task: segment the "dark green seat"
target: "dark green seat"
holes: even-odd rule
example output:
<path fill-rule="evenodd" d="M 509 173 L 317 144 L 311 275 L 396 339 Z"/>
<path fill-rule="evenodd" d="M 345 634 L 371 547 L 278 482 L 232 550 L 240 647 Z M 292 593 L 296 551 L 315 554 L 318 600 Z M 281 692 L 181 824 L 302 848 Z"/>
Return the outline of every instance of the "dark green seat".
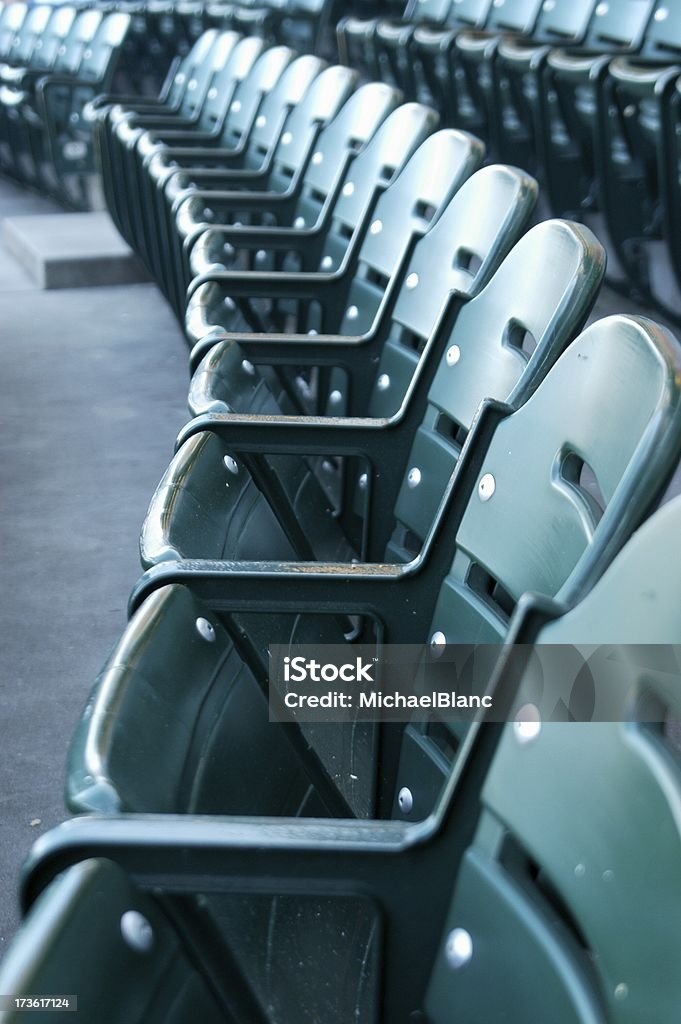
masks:
<path fill-rule="evenodd" d="M 425 539 L 479 404 L 485 398 L 508 400 L 521 376 L 530 381 L 536 368 L 542 375 L 581 326 L 595 298 L 604 265 L 596 239 L 563 222 L 547 222 L 520 240 L 483 291 L 438 323 L 452 286 L 465 284 L 459 271 L 443 273 L 440 293 L 434 292 L 430 309 L 421 302 L 419 273 L 437 262 L 453 266 L 459 239 L 454 226 L 469 202 L 465 193 L 429 246 L 426 234 L 401 288 L 383 346 L 377 348 L 373 388 L 366 388 L 364 417 L 351 423 L 387 437 L 383 456 L 371 458 L 381 482 L 370 489 L 366 465 L 345 466 L 345 495 L 338 515 L 331 519 L 328 494 L 334 474 L 331 468 L 318 467 L 326 489 L 322 489 L 303 454 L 264 459 L 284 493 L 289 510 L 259 480 L 258 460 L 244 459 L 210 431 L 211 415 L 196 421 L 210 432 L 192 429 L 193 436 L 180 447 L 154 495 L 145 520 L 140 544 L 143 565 L 176 558 L 269 559 L 308 557 L 331 561 L 384 559 L 394 517 L 402 527 L 386 553 L 389 561 L 410 561 Z M 283 404 L 267 377 L 259 388 L 252 374 L 246 394 L 260 414 L 277 415 Z M 228 369 L 238 372 L 240 352 L 229 348 L 223 357 Z M 341 381 L 328 398 L 331 416 L 342 402 Z M 526 334 L 537 346 L 532 361 L 522 346 Z M 416 379 L 420 394 L 402 402 Z M 418 357 L 421 344 L 431 348 L 427 358 Z M 342 420 L 328 420 L 331 435 Z M 531 386 L 526 383 L 517 396 L 521 401 Z M 295 520 L 303 537 L 294 534 L 290 520 Z M 225 384 L 238 394 L 238 379 Z M 367 516 L 363 507 L 368 496 L 370 504 Z M 454 255 L 446 246 L 451 235 Z M 554 254 L 561 248 L 560 265 Z"/>
<path fill-rule="evenodd" d="M 497 425 L 487 445 L 490 411 L 480 419 L 453 478 L 451 517 L 429 530 L 425 552 L 407 565 L 298 565 L 202 561 L 167 563 L 151 569 L 136 590 L 132 607 L 142 606 L 95 688 L 71 752 L 68 796 L 73 809 L 166 810 L 216 810 L 228 791 L 242 809 L 249 787 L 228 788 L 227 778 L 251 780 L 259 802 L 250 813 L 271 813 L 273 801 L 300 808 L 333 807 L 334 793 L 312 754 L 301 754 L 308 778 L 293 788 L 294 772 L 256 754 L 246 762 L 241 744 L 265 730 L 270 750 L 287 736 L 267 727 L 265 690 L 267 646 L 276 642 L 343 642 L 342 614 L 362 614 L 385 643 L 462 642 L 498 642 L 505 634 L 512 605 L 528 589 L 550 594 L 581 592 L 593 582 L 663 488 L 678 456 L 678 399 L 668 370 L 677 353 L 669 335 L 653 326 L 617 316 L 593 326 L 572 344 L 524 405 Z M 397 767 L 386 754 L 377 768 L 372 730 L 330 726 L 289 738 L 288 754 L 308 738 L 349 808 L 357 815 L 391 815 Z M 408 764 L 418 749 L 421 785 L 412 815 L 422 817 L 430 808 L 431 787 L 441 778 L 442 752 L 433 738 L 406 734 L 402 762 Z M 600 519 L 579 482 L 579 471 L 567 453 L 574 448 L 594 467 L 607 507 Z M 617 389 L 627 412 L 612 397 L 610 365 L 616 354 L 634 374 L 631 385 Z M 157 750 L 134 739 L 153 717 L 168 765 L 160 771 Z M 638 407 L 643 417 L 634 424 L 628 392 L 646 379 L 651 391 Z M 578 378 L 588 391 L 577 423 L 570 398 Z M 498 488 L 488 501 L 478 483 L 492 470 Z M 198 657 L 204 643 L 214 671 L 204 671 Z M 283 447 L 290 444 L 290 428 L 277 424 Z M 197 618 L 212 623 L 207 641 L 202 623 L 196 631 Z M 228 738 L 235 721 L 239 721 L 239 741 Z M 172 787 L 156 785 L 159 778 L 176 780 Z M 597 436 L 591 430 L 591 416 L 600 422 Z M 179 664 L 196 665 L 196 671 L 177 670 Z M 156 768 L 144 767 L 148 755 Z M 669 410 L 662 426 L 660 410 Z"/>
<path fill-rule="evenodd" d="M 681 792 L 678 753 L 681 564 L 673 554 L 681 525 L 681 500 L 661 509 L 634 535 L 590 593 L 573 610 L 525 598 L 514 619 L 512 635 L 518 644 L 552 645 L 559 655 L 573 645 L 605 645 L 606 658 L 591 659 L 595 688 L 608 687 L 611 710 L 608 721 L 559 723 L 544 719 L 527 730 L 527 704 L 537 699 L 535 662 L 521 646 L 491 680 L 487 692 L 511 698 L 510 724 L 481 723 L 456 761 L 432 815 L 423 823 L 216 819 L 130 817 L 111 820 L 80 818 L 40 838 L 24 876 L 23 903 L 30 913 L 0 968 L 0 987 L 11 996 L 76 990 L 88 1001 L 98 963 L 128 996 L 125 1020 L 156 1020 L 156 1006 L 175 1000 L 178 986 L 184 982 L 208 1020 L 212 1009 L 206 990 L 223 996 L 220 1020 L 319 1020 L 319 999 L 336 1000 L 334 1012 L 347 1013 L 348 988 L 361 1001 L 353 1016 L 364 1024 L 408 1024 L 420 1010 L 435 1024 L 455 1019 L 514 1024 L 537 1020 L 574 1024 L 647 1022 L 669 1024 L 681 998 L 675 959 L 681 936 L 681 838 L 677 810 Z M 363 969 L 347 957 L 336 915 L 354 909 L 353 948 L 366 956 Z M 158 963 L 176 944 L 200 950 L 194 975 L 180 951 L 160 984 L 154 985 Z M 96 1002 L 97 1019 L 117 1021 L 121 995 Z M 128 910 L 143 914 L 156 943 L 147 952 L 130 938 L 151 935 L 137 917 L 120 925 Z M 563 656 L 560 682 L 572 687 L 575 661 Z M 368 924 L 378 924 L 383 942 L 379 963 Z M 267 1010 L 241 1003 L 243 982 Z M 286 935 L 295 943 L 304 930 L 309 940 L 289 958 Z M 225 948 L 236 932 L 237 967 Z M 73 947 L 92 957 L 83 966 Z M 179 1000 L 177 1024 L 188 1019 Z M 368 923 L 362 898 L 373 902 Z M 286 1000 L 291 990 L 298 997 L 294 1010 Z M 330 934 L 313 921 L 332 923 Z M 369 988 L 377 1002 L 361 1000 Z"/>

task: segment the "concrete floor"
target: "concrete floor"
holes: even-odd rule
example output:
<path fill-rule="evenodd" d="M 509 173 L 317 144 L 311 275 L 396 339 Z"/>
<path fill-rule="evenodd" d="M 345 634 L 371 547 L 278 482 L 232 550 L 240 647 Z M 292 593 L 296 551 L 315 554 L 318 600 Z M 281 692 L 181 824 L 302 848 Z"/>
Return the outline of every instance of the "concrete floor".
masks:
<path fill-rule="evenodd" d="M 40 292 L 7 252 L 0 248 L 0 675 L 0 956 L 18 921 L 16 896 L 19 867 L 36 836 L 65 817 L 62 797 L 64 761 L 73 728 L 96 675 L 125 624 L 127 596 L 140 571 L 136 539 L 149 498 L 170 457 L 176 432 L 186 419 L 187 348 L 178 326 L 153 284 Z M 0 181 L 0 218 L 28 213 L 60 212 L 50 202 Z M 642 311 L 605 289 L 593 318 L 617 311 Z M 678 475 L 672 490 L 681 491 Z"/>
<path fill-rule="evenodd" d="M 0 956 L 17 923 L 16 895 L 19 866 L 37 835 L 63 819 L 63 770 L 67 746 L 88 692 L 108 652 L 125 625 L 127 596 L 140 571 L 136 540 L 147 503 L 171 455 L 175 435 L 186 418 L 187 346 L 171 313 L 153 285 L 39 292 L 6 252 L 0 251 L 0 704 Z M 51 203 L 0 182 L 0 216 L 51 212 Z"/>

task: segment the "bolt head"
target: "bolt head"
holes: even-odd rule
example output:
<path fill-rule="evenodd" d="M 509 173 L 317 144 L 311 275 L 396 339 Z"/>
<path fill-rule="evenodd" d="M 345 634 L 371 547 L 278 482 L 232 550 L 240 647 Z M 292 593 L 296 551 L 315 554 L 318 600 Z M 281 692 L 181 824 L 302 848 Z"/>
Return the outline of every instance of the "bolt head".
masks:
<path fill-rule="evenodd" d="M 154 935 L 152 927 L 146 918 L 139 911 L 129 910 L 122 915 L 120 923 L 121 933 L 124 940 L 129 947 L 136 952 L 143 954 L 150 952 L 154 944 Z"/>
<path fill-rule="evenodd" d="M 481 501 L 486 502 L 493 496 L 496 488 L 496 482 L 494 476 L 490 473 L 486 473 L 481 477 L 478 487 L 478 494 Z"/>
<path fill-rule="evenodd" d="M 471 960 L 473 952 L 473 946 L 471 934 L 466 929 L 460 928 L 455 928 L 448 935 L 445 946 L 445 956 L 449 967 L 453 970 L 458 970 L 462 968 Z"/>
<path fill-rule="evenodd" d="M 198 617 L 195 624 L 198 634 L 205 640 L 210 643 L 214 642 L 216 636 L 214 627 L 210 621 L 203 617 Z"/>
<path fill-rule="evenodd" d="M 409 814 L 413 807 L 413 795 L 411 791 L 408 787 L 403 787 L 399 790 L 398 797 L 398 806 L 402 814 Z"/>

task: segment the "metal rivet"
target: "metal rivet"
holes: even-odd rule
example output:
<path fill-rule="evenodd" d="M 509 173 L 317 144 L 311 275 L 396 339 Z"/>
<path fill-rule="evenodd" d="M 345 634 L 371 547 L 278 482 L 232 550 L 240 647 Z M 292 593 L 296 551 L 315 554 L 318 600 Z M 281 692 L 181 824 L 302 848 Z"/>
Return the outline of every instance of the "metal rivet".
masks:
<path fill-rule="evenodd" d="M 347 182 L 344 186 L 341 193 L 345 196 L 351 196 L 354 192 L 354 184 L 351 182 Z"/>
<path fill-rule="evenodd" d="M 188 91 L 194 91 L 197 87 L 197 83 L 195 80 L 191 80 L 188 84 L 188 88 L 187 86 Z"/>
<path fill-rule="evenodd" d="M 461 355 L 461 351 L 458 345 L 453 345 L 446 351 L 446 362 L 448 366 L 453 366 L 457 364 L 459 360 Z"/>
<path fill-rule="evenodd" d="M 586 873 L 586 866 L 582 863 L 575 865 L 574 872 L 575 877 L 579 878 L 583 878 Z"/>
<path fill-rule="evenodd" d="M 445 957 L 450 968 L 454 970 L 458 970 L 465 966 L 472 958 L 473 948 L 472 938 L 469 932 L 462 928 L 456 928 L 448 934 L 445 946 Z"/>
<path fill-rule="evenodd" d="M 153 930 L 147 919 L 137 911 L 132 910 L 126 912 L 122 915 L 120 923 L 121 933 L 124 940 L 130 948 L 139 953 L 149 953 L 154 946 L 154 935 Z"/>
<path fill-rule="evenodd" d="M 436 658 L 440 657 L 446 644 L 446 639 L 445 634 L 441 631 L 435 631 L 430 640 L 430 645 L 431 655 Z"/>
<path fill-rule="evenodd" d="M 66 50 L 66 49 L 63 45 L 59 47 L 59 51 L 58 51 L 60 56 L 65 54 Z"/>
<path fill-rule="evenodd" d="M 660 8 L 655 12 L 654 17 L 654 21 L 661 22 L 667 19 L 669 12 L 667 8 Z"/>
<path fill-rule="evenodd" d="M 358 307 L 355 305 L 350 306 L 346 312 L 347 319 L 352 320 L 356 320 L 359 314 Z"/>
<path fill-rule="evenodd" d="M 305 218 L 302 216 L 297 216 L 294 221 L 294 228 L 299 229 L 303 228 L 305 225 Z"/>
<path fill-rule="evenodd" d="M 319 333 L 316 329 L 312 328 L 307 331 L 307 335 L 310 336 L 315 336 Z"/>
<path fill-rule="evenodd" d="M 602 874 L 602 880 L 607 883 L 611 883 L 614 879 L 614 872 L 610 869 L 606 869 Z"/>
<path fill-rule="evenodd" d="M 388 374 L 382 373 L 378 378 L 377 382 L 377 386 L 378 390 L 384 391 L 388 389 L 390 385 L 390 378 Z"/>
<path fill-rule="evenodd" d="M 595 14 L 597 17 L 601 17 L 605 16 L 608 12 L 609 8 L 609 3 L 599 3 L 595 10 Z"/>
<path fill-rule="evenodd" d="M 413 796 L 411 790 L 407 787 L 403 787 L 399 790 L 398 797 L 398 803 L 400 811 L 404 814 L 409 814 L 413 807 Z"/>
<path fill-rule="evenodd" d="M 281 144 L 285 146 L 289 145 L 292 141 L 293 137 L 291 132 L 287 131 L 283 135 L 281 139 Z"/>
<path fill-rule="evenodd" d="M 267 118 L 261 115 L 256 118 L 255 125 L 256 127 L 261 128 L 265 126 L 267 122 Z"/>
<path fill-rule="evenodd" d="M 360 475 L 358 482 L 358 486 L 360 490 L 366 490 L 368 483 L 368 474 L 365 472 Z"/>
<path fill-rule="evenodd" d="M 238 464 L 232 456 L 226 455 L 223 460 L 225 466 L 230 473 L 237 475 L 239 470 Z"/>
<path fill-rule="evenodd" d="M 614 990 L 614 996 L 617 1001 L 624 1001 L 628 997 L 629 991 L 627 983 L 619 983 Z"/>
<path fill-rule="evenodd" d="M 370 230 L 371 235 L 377 235 L 382 231 L 383 225 L 381 220 L 378 219 L 371 223 Z"/>
<path fill-rule="evenodd" d="M 410 273 L 406 280 L 406 287 L 411 290 L 417 287 L 419 281 L 419 277 L 417 273 Z"/>
<path fill-rule="evenodd" d="M 487 473 L 482 476 L 478 486 L 478 494 L 481 501 L 485 502 L 489 500 L 495 492 L 496 484 L 494 476 L 490 473 Z"/>
<path fill-rule="evenodd" d="M 209 642 L 213 642 L 215 639 L 215 630 L 212 624 L 205 617 L 198 617 L 195 623 L 197 631 L 203 639 Z"/>
<path fill-rule="evenodd" d="M 178 84 L 183 84 L 183 83 L 185 79 L 185 75 L 182 73 L 178 73 L 175 78 L 175 82 Z"/>
<path fill-rule="evenodd" d="M 263 262 L 267 257 L 267 252 L 264 250 L 258 250 L 255 255 L 255 260 L 258 262 Z"/>
<path fill-rule="evenodd" d="M 231 111 L 235 113 L 239 112 L 241 109 L 242 105 L 240 101 L 239 100 L 235 100 L 231 105 Z"/>
<path fill-rule="evenodd" d="M 236 307 L 234 302 L 231 297 L 225 297 L 223 301 L 223 306 L 228 310 L 234 310 Z"/>
<path fill-rule="evenodd" d="M 323 152 L 318 151 L 313 154 L 312 159 L 312 164 L 319 166 L 323 161 Z"/>
<path fill-rule="evenodd" d="M 213 88 L 212 88 L 208 90 L 207 97 L 209 99 L 215 99 L 218 94 L 218 93 L 217 89 Z"/>
<path fill-rule="evenodd" d="M 322 259 L 321 263 L 321 267 L 323 270 L 327 270 L 333 267 L 333 261 L 332 257 L 327 255 Z"/>
<path fill-rule="evenodd" d="M 244 359 L 241 364 L 244 372 L 251 376 L 255 374 L 255 368 L 253 364 L 248 360 Z"/>
<path fill-rule="evenodd" d="M 92 56 L 92 51 L 88 49 L 84 51 L 83 55 L 84 59 L 89 60 Z"/>
<path fill-rule="evenodd" d="M 623 110 L 623 115 L 628 118 L 635 116 L 637 109 L 636 105 L 632 104 L 628 104 Z"/>
<path fill-rule="evenodd" d="M 230 243 L 226 242 L 223 246 L 223 253 L 228 256 L 230 256 L 235 252 L 234 247 Z"/>
<path fill-rule="evenodd" d="M 520 708 L 517 712 L 514 720 L 513 727 L 516 738 L 520 744 L 527 744 L 537 738 L 541 730 L 541 716 L 539 710 L 535 704 L 531 703 L 527 703 Z"/>
<path fill-rule="evenodd" d="M 421 471 L 416 467 L 414 467 L 409 470 L 407 477 L 407 483 L 410 488 L 416 488 L 420 484 L 421 480 Z"/>
<path fill-rule="evenodd" d="M 336 389 L 331 392 L 329 396 L 329 400 L 330 404 L 335 405 L 339 404 L 342 399 L 342 395 L 341 391 Z"/>

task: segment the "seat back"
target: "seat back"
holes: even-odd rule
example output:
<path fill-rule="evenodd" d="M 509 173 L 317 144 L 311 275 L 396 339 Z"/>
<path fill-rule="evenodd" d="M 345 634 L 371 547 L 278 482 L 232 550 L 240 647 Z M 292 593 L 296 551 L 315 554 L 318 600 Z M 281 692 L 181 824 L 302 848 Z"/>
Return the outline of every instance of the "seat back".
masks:
<path fill-rule="evenodd" d="M 78 997 L 78 1012 L 86 1019 L 99 1019 L 116 1024 L 167 1019 L 169 1005 L 174 1019 L 181 1021 L 194 1015 L 208 1024 L 223 1024 L 229 1017 L 187 955 L 178 933 L 155 901 L 139 892 L 113 861 L 89 859 L 71 867 L 45 890 L 20 930 L 0 971 L 6 995 L 52 995 L 65 986 Z M 3 1024 L 19 1021 L 26 1012 L 2 1012 Z"/>
<path fill-rule="evenodd" d="M 424 344 L 432 334 L 449 294 L 456 290 L 463 296 L 473 296 L 483 289 L 503 258 L 519 236 L 533 208 L 537 192 L 534 180 L 516 169 L 500 164 L 479 169 L 462 185 L 440 217 L 417 243 L 405 273 L 405 280 L 412 281 L 412 287 L 401 287 L 392 315 L 392 323 L 382 355 L 371 395 L 368 414 L 374 417 L 391 417 L 398 411 L 418 365 Z"/>
<path fill-rule="evenodd" d="M 52 69 L 57 73 L 74 74 L 78 73 L 84 59 L 100 28 L 103 18 L 102 12 L 96 10 L 85 10 L 77 15 L 71 30 L 58 46 Z"/>
<path fill-rule="evenodd" d="M 327 68 L 326 62 L 312 55 L 304 55 L 292 61 L 281 75 L 271 92 L 265 97 L 249 135 L 249 140 L 245 160 L 246 167 L 259 168 L 283 132 L 283 128 L 291 113 L 304 99 L 316 78 Z"/>
<path fill-rule="evenodd" d="M 507 629 L 508 615 L 522 593 L 531 591 L 567 599 L 591 585 L 654 502 L 679 452 L 681 355 L 677 341 L 667 330 L 642 318 L 613 315 L 590 326 L 566 350 L 528 401 L 496 427 L 458 529 L 453 565 L 441 591 L 433 622 L 436 631 L 443 616 L 456 625 L 457 641 L 497 641 Z M 516 396 L 524 389 L 520 380 Z"/>
<path fill-rule="evenodd" d="M 459 0 L 459 2 L 452 2 L 445 20 L 445 25 L 450 28 L 481 28 L 485 26 L 493 6 L 493 0 Z"/>
<path fill-rule="evenodd" d="M 678 811 L 681 795 L 678 730 L 681 707 L 677 650 L 681 637 L 681 565 L 678 558 L 681 500 L 663 507 L 636 532 L 591 592 L 571 611 L 538 629 L 529 616 L 517 635 L 520 643 L 551 644 L 556 651 L 554 674 L 570 688 L 575 679 L 575 662 L 566 655 L 570 645 L 607 645 L 598 660 L 586 653 L 601 702 L 607 687 L 608 720 L 577 722 L 542 721 L 533 732 L 524 734 L 513 724 L 506 725 L 482 789 L 480 825 L 463 861 L 426 1002 L 427 1017 L 435 1024 L 476 1015 L 482 1020 L 500 1020 L 500 1007 L 513 1006 L 519 1019 L 630 1022 L 643 1020 L 658 1024 L 674 1019 L 681 997 L 675 954 L 681 942 L 681 838 Z M 445 943 L 456 928 L 474 953 L 463 971 L 447 967 Z M 513 708 L 526 707 L 537 700 L 535 665 L 530 661 L 522 676 Z"/>
<path fill-rule="evenodd" d="M 672 4 L 662 0 L 658 0 L 646 29 L 640 52 L 641 57 L 647 60 L 659 62 L 677 62 L 681 57 L 681 9 L 678 4 Z"/>
<path fill-rule="evenodd" d="M 26 65 L 30 60 L 35 47 L 45 30 L 55 10 L 48 5 L 31 6 L 20 27 L 14 39 L 10 57 L 13 63 L 19 65 Z"/>
<path fill-rule="evenodd" d="M 167 104 L 174 109 L 180 105 L 183 97 L 189 90 L 189 84 L 197 81 L 194 77 L 198 69 L 207 62 L 211 48 L 216 38 L 218 32 L 214 29 L 210 29 L 195 41 L 188 53 L 183 58 L 172 79 L 168 93 Z M 193 84 L 192 93 L 198 85 Z"/>
<path fill-rule="evenodd" d="M 656 0 L 621 0 L 617 3 L 600 3 L 596 5 L 584 43 L 585 47 L 590 50 L 608 52 L 623 50 L 639 50 Z"/>
<path fill-rule="evenodd" d="M 0 26 L 0 59 L 6 59 L 11 57 L 13 47 L 29 9 L 27 4 L 18 2 L 9 4 L 1 11 Z"/>
<path fill-rule="evenodd" d="M 71 31 L 78 12 L 75 6 L 61 6 L 52 9 L 53 13 L 41 38 L 37 39 L 31 57 L 30 66 L 35 69 L 51 69 L 54 65 L 61 47 Z"/>
<path fill-rule="evenodd" d="M 389 548 L 390 559 L 407 560 L 419 549 L 430 528 L 445 489 L 480 404 L 487 397 L 519 405 L 528 397 L 527 382 L 534 388 L 581 327 L 595 299 L 604 272 L 605 260 L 603 249 L 588 229 L 557 219 L 536 226 L 516 244 L 484 289 L 461 308 L 446 344 L 446 349 L 429 390 L 427 411 L 413 441 L 395 511 L 399 525 Z M 403 339 L 395 339 L 392 349 L 393 361 Z"/>
<path fill-rule="evenodd" d="M 355 71 L 340 65 L 333 65 L 325 69 L 318 75 L 286 119 L 285 129 L 276 143 L 268 185 L 276 191 L 285 191 L 295 179 L 301 176 L 309 158 L 312 145 L 321 128 L 334 119 L 354 89 L 358 77 Z"/>
<path fill-rule="evenodd" d="M 255 37 L 240 40 L 236 33 L 222 33 L 216 48 L 221 47 L 225 54 L 221 66 L 216 69 L 200 109 L 197 125 L 199 131 L 214 131 L 222 121 L 235 96 L 236 90 L 248 77 L 263 49 L 264 41 Z"/>
<path fill-rule="evenodd" d="M 242 142 L 253 125 L 258 112 L 264 100 L 274 89 L 287 68 L 297 56 L 289 47 L 277 46 L 264 50 L 244 78 L 237 83 L 237 88 L 222 129 L 221 140 L 227 148 L 233 148 Z M 259 40 L 254 39 L 242 41 L 254 46 L 259 44 Z"/>
<path fill-rule="evenodd" d="M 532 34 L 532 39 L 538 43 L 560 45 L 568 45 L 581 42 L 586 35 L 595 9 L 597 4 L 597 0 L 555 0 L 554 4 L 544 4 L 540 12 Z"/>
<path fill-rule="evenodd" d="M 528 35 L 532 33 L 543 5 L 544 0 L 495 0 L 485 26 L 486 30 L 492 32 L 511 32 Z"/>
<path fill-rule="evenodd" d="M 131 15 L 122 13 L 111 13 L 104 18 L 93 39 L 92 45 L 84 50 L 81 64 L 78 70 L 78 77 L 87 81 L 110 81 L 115 66 L 118 61 L 125 38 L 130 28 Z"/>
<path fill-rule="evenodd" d="M 296 206 L 295 225 L 300 228 L 312 226 L 316 223 L 327 200 L 342 176 L 347 170 L 349 162 L 365 149 L 389 114 L 399 103 L 400 95 L 397 91 L 382 83 L 374 82 L 360 87 L 349 97 L 333 120 L 321 131 L 303 178 L 302 190 Z"/>
<path fill-rule="evenodd" d="M 339 327 L 340 334 L 360 334 L 371 327 L 389 280 L 398 269 L 409 245 L 414 237 L 425 233 L 431 223 L 435 223 L 451 198 L 482 161 L 484 151 L 481 142 L 470 135 L 450 129 L 442 129 L 426 139 L 380 197 L 373 211 L 371 224 L 360 248 L 358 266 L 348 293 L 347 305 Z M 336 209 L 336 216 L 342 216 L 342 210 Z M 352 173 L 354 179 L 357 170 L 356 166 Z"/>

